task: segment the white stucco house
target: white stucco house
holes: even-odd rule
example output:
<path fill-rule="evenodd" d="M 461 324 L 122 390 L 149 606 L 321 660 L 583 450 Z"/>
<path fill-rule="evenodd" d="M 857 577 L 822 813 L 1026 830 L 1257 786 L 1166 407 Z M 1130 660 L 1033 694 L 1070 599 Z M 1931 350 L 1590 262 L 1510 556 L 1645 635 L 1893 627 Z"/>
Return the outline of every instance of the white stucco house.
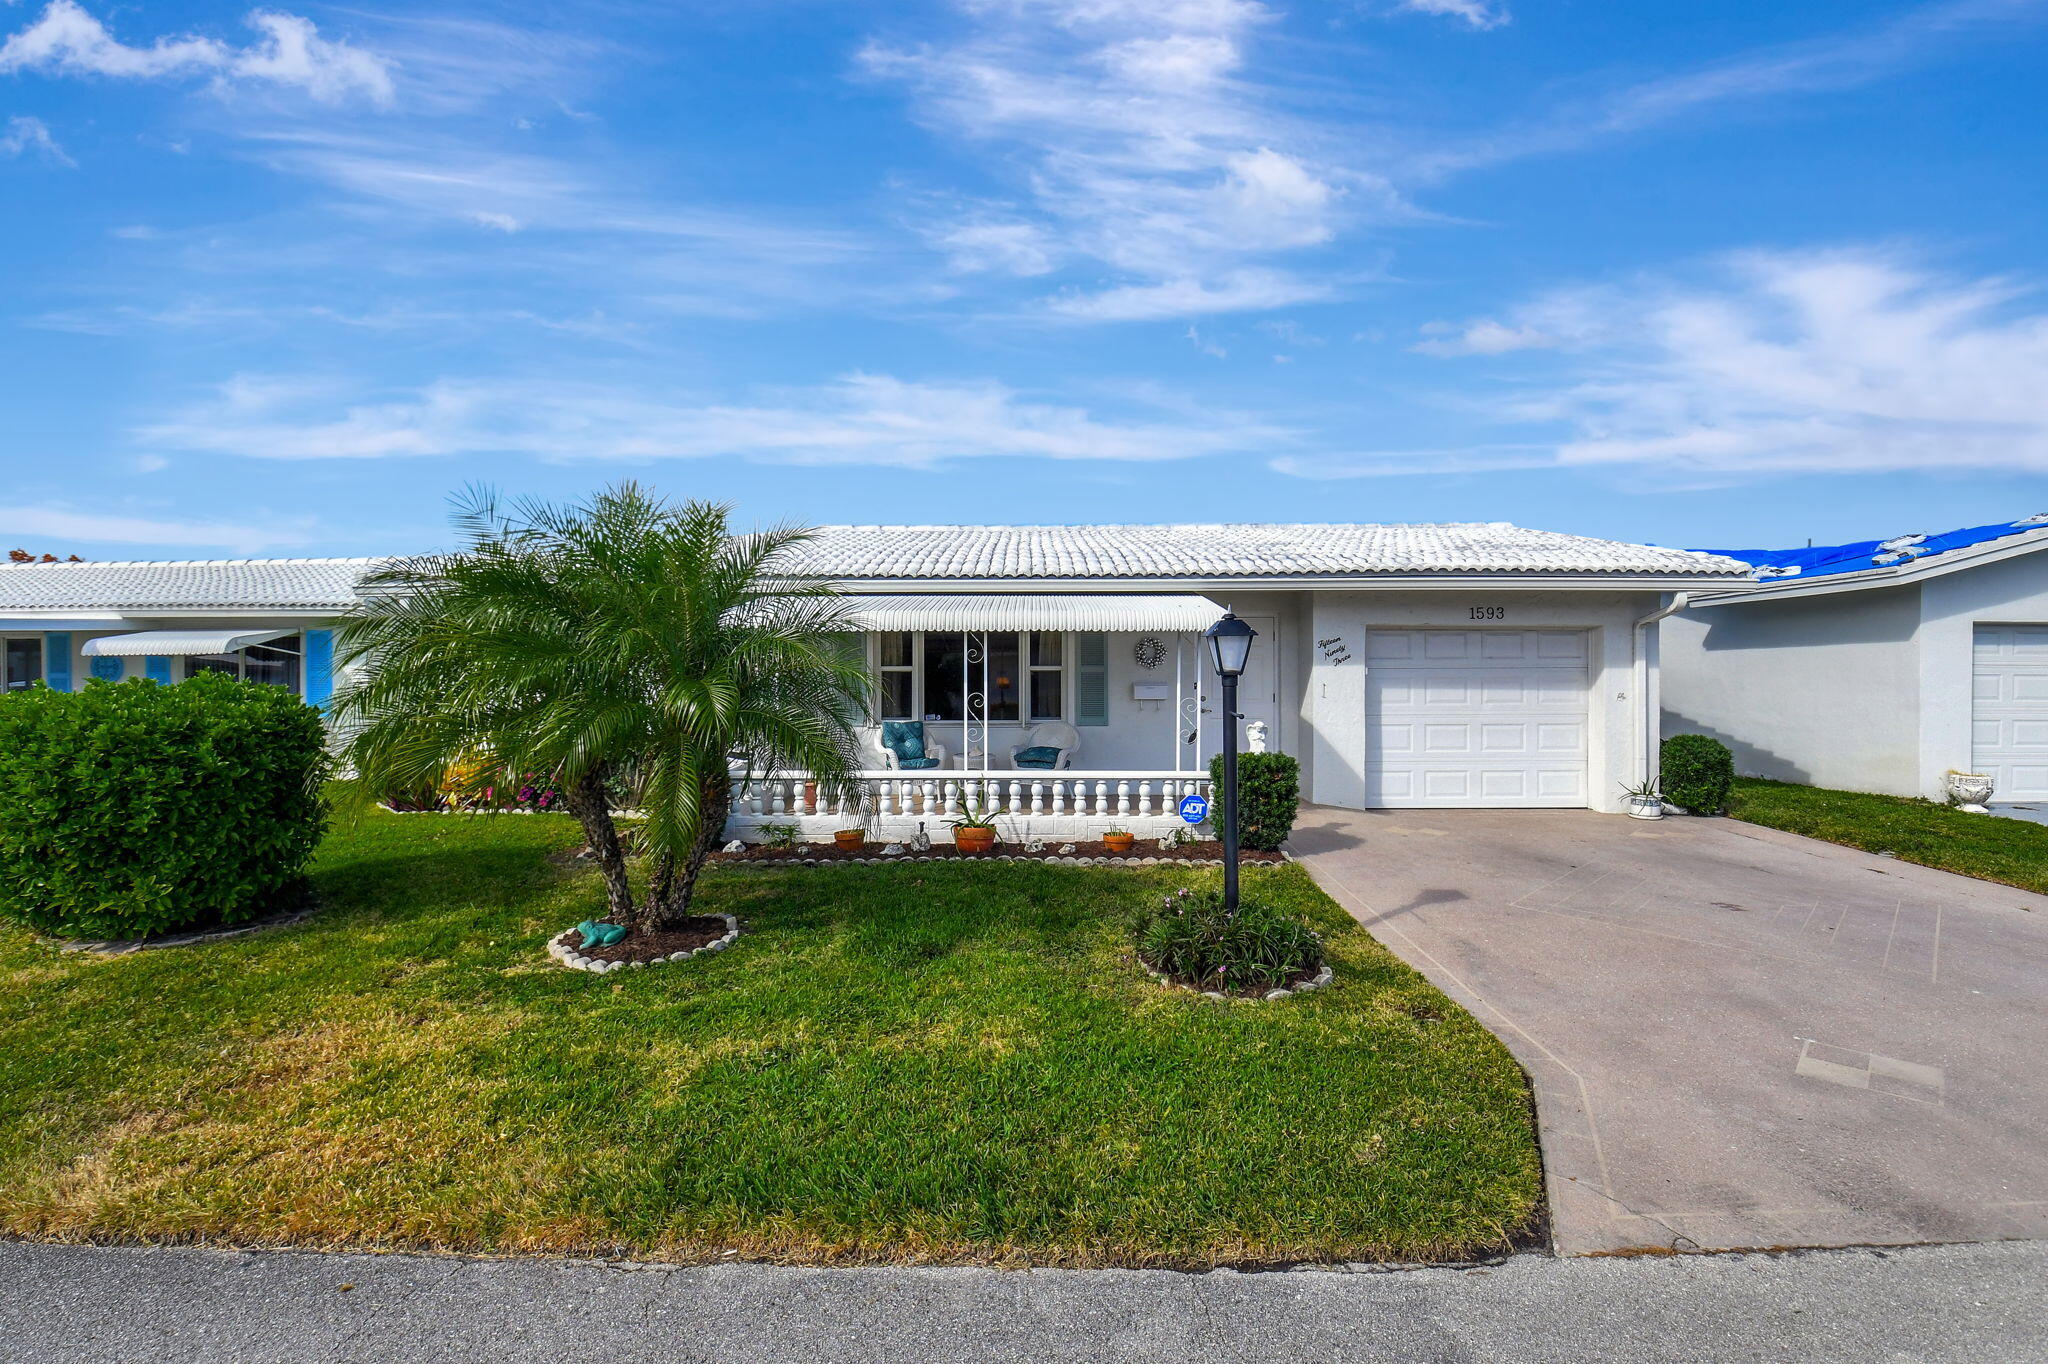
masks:
<path fill-rule="evenodd" d="M 1072 833 L 1122 825 L 1142 834 L 1172 827 L 1178 797 L 1204 791 L 1219 732 L 1199 635 L 1229 607 L 1259 631 L 1239 698 L 1245 719 L 1262 723 L 1267 746 L 1299 757 L 1306 799 L 1346 807 L 1576 807 L 1619 811 L 1622 785 L 1648 773 L 1658 712 L 1657 620 L 1679 595 L 1748 587 L 1748 567 L 1727 557 L 1492 525 L 839 526 L 822 528 L 801 565 L 854 594 L 879 700 L 875 725 L 921 725 L 928 765 L 902 767 L 876 742 L 871 773 L 883 833 L 893 835 L 980 799 L 1010 814 L 1015 835 Z M 281 559 L 207 562 L 40 564 L 0 567 L 0 617 L 9 685 L 80 686 L 88 677 L 180 679 L 205 669 L 287 685 L 320 704 L 333 689 L 333 624 L 374 559 Z M 742 792 L 735 830 L 787 820 L 814 834 L 843 822 L 793 773 Z M 1055 767 L 1024 767 L 1016 749 L 1056 753 Z"/>
<path fill-rule="evenodd" d="M 1995 801 L 2048 801 L 2048 515 L 1942 533 L 1786 551 L 1727 551 L 1757 565 L 1758 588 L 1742 594 L 1693 593 L 1683 611 L 1664 622 L 1664 730 L 1706 733 L 1730 745 L 1742 773 L 1827 787 L 1939 799 L 1949 770 L 1982 772 L 1996 780 Z"/>

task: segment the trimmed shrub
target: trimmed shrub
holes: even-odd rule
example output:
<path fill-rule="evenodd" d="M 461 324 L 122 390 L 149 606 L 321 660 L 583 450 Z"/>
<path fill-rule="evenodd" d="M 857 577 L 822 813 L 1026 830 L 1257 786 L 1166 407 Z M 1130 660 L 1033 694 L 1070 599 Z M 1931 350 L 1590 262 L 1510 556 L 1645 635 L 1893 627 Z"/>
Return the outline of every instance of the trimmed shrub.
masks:
<path fill-rule="evenodd" d="M 1660 749 L 1661 789 L 1665 799 L 1693 814 L 1717 815 L 1726 811 L 1734 774 L 1732 755 L 1726 745 L 1707 736 L 1696 734 L 1679 734 L 1664 739 Z"/>
<path fill-rule="evenodd" d="M 1299 764 L 1293 756 L 1282 753 L 1241 753 L 1238 757 L 1238 824 L 1241 848 L 1278 852 L 1292 831 L 1299 805 Z M 1211 774 L 1216 796 L 1211 819 L 1221 833 L 1222 758 L 1212 758 Z"/>
<path fill-rule="evenodd" d="M 1134 927 L 1138 954 L 1147 965 L 1181 983 L 1226 992 L 1262 992 L 1286 985 L 1289 981 L 1320 966 L 1323 952 L 1317 935 L 1300 920 L 1261 901 L 1243 899 L 1235 913 L 1224 910 L 1220 892 L 1182 890 L 1164 897 L 1158 906 L 1140 916 Z"/>
<path fill-rule="evenodd" d="M 205 673 L 181 684 L 92 682 L 77 694 L 36 687 L 0 696 L 0 914 L 45 932 L 92 937 L 131 937 L 248 919 L 273 908 L 299 877 L 322 835 L 327 815 L 320 789 L 327 767 L 320 714 L 284 689 Z"/>

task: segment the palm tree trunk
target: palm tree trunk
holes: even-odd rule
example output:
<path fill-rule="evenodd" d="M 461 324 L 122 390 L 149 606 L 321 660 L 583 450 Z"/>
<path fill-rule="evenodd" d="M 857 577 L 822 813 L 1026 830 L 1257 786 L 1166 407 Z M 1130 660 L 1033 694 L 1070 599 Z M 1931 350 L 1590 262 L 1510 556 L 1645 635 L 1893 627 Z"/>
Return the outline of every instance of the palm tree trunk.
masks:
<path fill-rule="evenodd" d="M 673 857 L 666 852 L 656 857 L 649 885 L 648 898 L 651 905 L 662 906 L 667 904 L 673 891 L 676 875 L 676 867 Z"/>
<path fill-rule="evenodd" d="M 721 843 L 730 809 L 731 791 L 730 777 L 722 770 L 705 783 L 701 793 L 699 834 L 681 867 L 673 872 L 673 883 L 654 911 L 654 927 L 674 926 L 689 916 L 696 883 L 710 852 Z"/>
<path fill-rule="evenodd" d="M 569 808 L 579 821 L 605 880 L 607 897 L 607 918 L 629 928 L 637 926 L 635 908 L 628 878 L 624 851 L 609 811 L 609 797 L 606 789 L 604 769 L 601 764 L 570 784 L 566 796 Z"/>

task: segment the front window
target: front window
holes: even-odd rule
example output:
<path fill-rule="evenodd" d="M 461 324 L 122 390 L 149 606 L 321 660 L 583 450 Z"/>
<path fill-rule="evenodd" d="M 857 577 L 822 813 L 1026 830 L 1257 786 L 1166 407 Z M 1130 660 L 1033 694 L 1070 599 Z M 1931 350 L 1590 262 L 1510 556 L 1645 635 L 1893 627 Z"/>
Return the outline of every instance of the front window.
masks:
<path fill-rule="evenodd" d="M 284 687 L 296 693 L 301 689 L 301 641 L 299 636 L 291 635 L 259 645 L 252 645 L 232 653 L 190 656 L 187 660 L 187 677 L 206 672 L 220 673 L 246 681 Z"/>
<path fill-rule="evenodd" d="M 880 718 L 887 720 L 921 719 L 930 722 L 961 722 L 964 716 L 966 694 L 987 688 L 982 717 L 995 724 L 1064 719 L 1066 638 L 1058 632 L 992 632 L 988 634 L 951 632 L 889 632 L 875 635 L 875 660 Z M 986 668 L 981 658 L 968 659 L 969 646 L 979 649 L 986 643 Z"/>
<path fill-rule="evenodd" d="M 5 641 L 5 688 L 10 691 L 27 689 L 43 679 L 42 651 L 43 645 L 41 638 L 10 638 Z"/>

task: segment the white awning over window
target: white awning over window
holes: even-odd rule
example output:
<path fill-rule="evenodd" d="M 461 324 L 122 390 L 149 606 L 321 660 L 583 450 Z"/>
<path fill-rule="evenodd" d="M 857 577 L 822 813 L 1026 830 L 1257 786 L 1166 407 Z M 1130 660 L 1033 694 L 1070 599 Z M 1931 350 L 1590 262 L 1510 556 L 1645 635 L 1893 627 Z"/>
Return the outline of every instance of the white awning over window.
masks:
<path fill-rule="evenodd" d="M 876 631 L 1003 631 L 1202 632 L 1224 615 L 1223 608 L 1200 595 L 1018 594 L 904 594 L 851 596 L 847 599 L 864 628 Z"/>
<path fill-rule="evenodd" d="M 206 655 L 230 653 L 253 645 L 259 645 L 297 633 L 291 629 L 243 630 L 188 630 L 148 631 L 96 638 L 82 645 L 81 653 L 87 657 L 129 657 Z"/>

